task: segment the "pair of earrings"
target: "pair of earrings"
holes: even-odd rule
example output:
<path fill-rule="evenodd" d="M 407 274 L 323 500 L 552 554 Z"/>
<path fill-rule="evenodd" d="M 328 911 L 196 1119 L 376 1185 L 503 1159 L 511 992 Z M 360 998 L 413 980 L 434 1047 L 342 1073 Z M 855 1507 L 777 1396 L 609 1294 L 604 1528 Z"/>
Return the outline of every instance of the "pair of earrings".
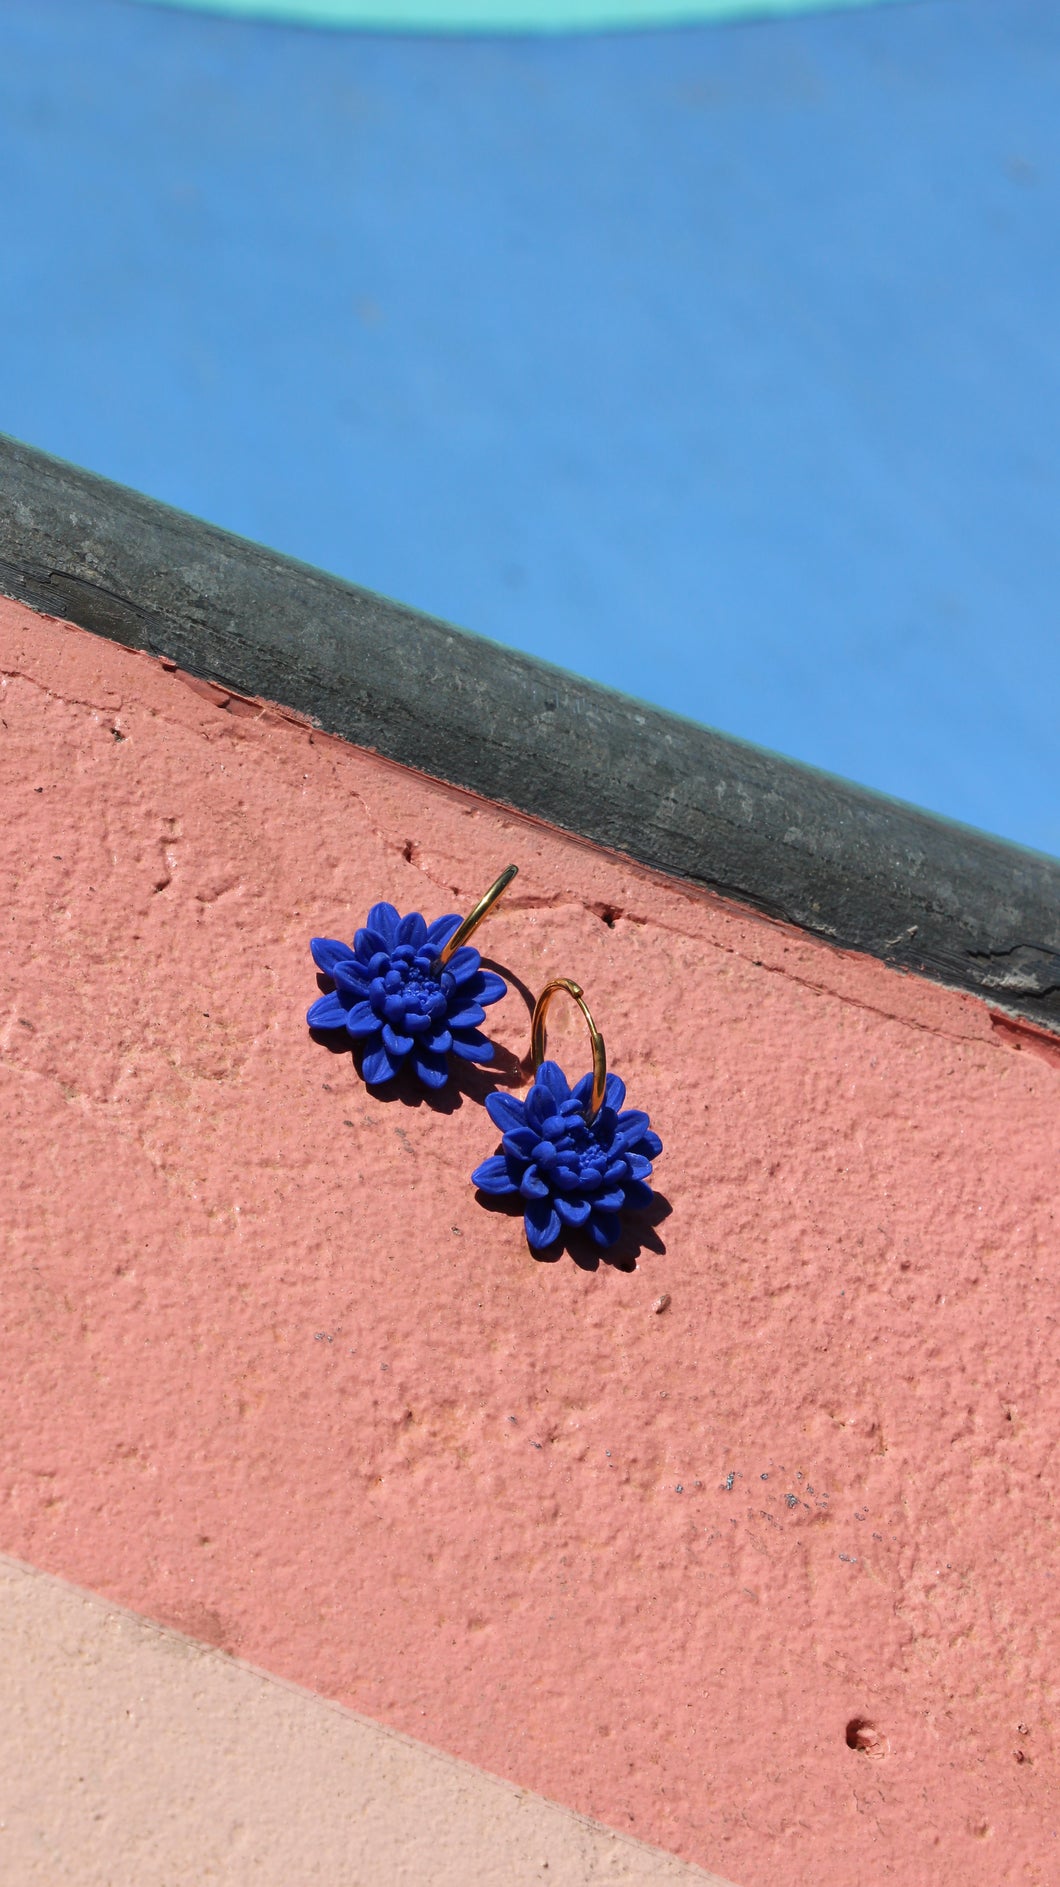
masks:
<path fill-rule="evenodd" d="M 472 1172 L 471 1181 L 484 1194 L 520 1201 L 530 1249 L 542 1252 L 576 1228 L 605 1250 L 620 1237 L 622 1212 L 650 1207 L 652 1162 L 663 1150 L 645 1112 L 625 1108 L 625 1083 L 607 1071 L 605 1046 L 578 983 L 562 978 L 551 981 L 536 1000 L 530 1029 L 534 1082 L 524 1100 L 504 1090 L 489 1094 L 484 1105 L 502 1137 L 499 1149 Z M 517 874 L 518 867 L 510 864 L 465 918 L 451 913 L 428 923 L 418 911 L 401 916 L 391 903 L 375 903 L 351 945 L 324 938 L 311 939 L 312 960 L 334 986 L 310 1007 L 306 1019 L 312 1029 L 344 1032 L 362 1049 L 361 1072 L 368 1087 L 381 1086 L 409 1068 L 427 1089 L 441 1089 L 448 1080 L 451 1057 L 484 1064 L 492 1059 L 495 1046 L 481 1031 L 486 1009 L 508 993 L 504 978 L 482 967 L 480 954 L 467 941 Z M 571 1086 L 557 1063 L 547 1059 L 546 1017 L 552 1000 L 561 992 L 571 997 L 585 1018 L 592 1051 L 592 1069 Z"/>

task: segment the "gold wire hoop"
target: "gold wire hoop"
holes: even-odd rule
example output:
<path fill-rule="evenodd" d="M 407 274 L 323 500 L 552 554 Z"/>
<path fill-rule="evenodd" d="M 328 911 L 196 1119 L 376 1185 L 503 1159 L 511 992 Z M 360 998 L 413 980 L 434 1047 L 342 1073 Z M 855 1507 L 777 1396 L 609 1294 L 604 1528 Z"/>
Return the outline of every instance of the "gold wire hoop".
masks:
<path fill-rule="evenodd" d="M 605 1099 L 607 1066 L 604 1041 L 596 1026 L 580 986 L 572 980 L 561 978 L 550 982 L 538 997 L 533 1012 L 531 1034 L 531 1053 L 535 1077 L 546 1056 L 547 1041 L 546 1020 L 548 1008 L 554 996 L 559 992 L 568 993 L 580 1009 L 588 1028 L 593 1056 L 593 1082 L 588 1120 L 590 1124 L 599 1112 Z"/>
<path fill-rule="evenodd" d="M 518 873 L 518 866 L 512 863 L 504 870 L 463 921 L 443 947 L 437 959 L 437 968 L 441 970 L 453 955 L 470 937 Z"/>

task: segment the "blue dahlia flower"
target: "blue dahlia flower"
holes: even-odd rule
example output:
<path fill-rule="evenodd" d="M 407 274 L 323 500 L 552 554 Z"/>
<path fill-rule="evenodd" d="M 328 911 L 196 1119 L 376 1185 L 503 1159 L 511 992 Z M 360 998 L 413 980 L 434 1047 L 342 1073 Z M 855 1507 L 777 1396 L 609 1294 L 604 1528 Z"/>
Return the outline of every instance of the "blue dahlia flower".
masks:
<path fill-rule="evenodd" d="M 587 1074 L 571 1088 L 557 1063 L 544 1061 L 524 1102 L 507 1092 L 491 1092 L 484 1104 L 503 1136 L 501 1151 L 478 1166 L 471 1180 L 485 1194 L 522 1197 L 527 1241 L 533 1250 L 543 1250 L 557 1241 L 567 1228 L 583 1227 L 599 1247 L 610 1248 L 619 1239 L 621 1211 L 650 1207 L 654 1196 L 648 1183 L 653 1161 L 663 1150 L 645 1112 L 623 1109 L 626 1087 L 616 1075 L 607 1074 L 605 1100 L 594 1120 L 588 1120 L 593 1075 Z"/>
<path fill-rule="evenodd" d="M 447 1084 L 449 1053 L 473 1063 L 492 1060 L 494 1046 L 477 1028 L 485 1019 L 485 1007 L 506 995 L 507 985 L 500 976 L 482 969 L 480 953 L 468 944 L 456 950 L 443 969 L 438 966 L 439 952 L 461 923 L 460 915 L 444 915 L 429 925 L 418 911 L 401 917 L 393 905 L 385 902 L 374 904 L 352 945 L 320 937 L 310 940 L 315 965 L 331 979 L 335 988 L 312 1004 L 306 1018 L 311 1028 L 343 1031 L 363 1046 L 362 1075 L 371 1087 L 389 1081 L 408 1063 L 424 1085 L 435 1090 Z"/>

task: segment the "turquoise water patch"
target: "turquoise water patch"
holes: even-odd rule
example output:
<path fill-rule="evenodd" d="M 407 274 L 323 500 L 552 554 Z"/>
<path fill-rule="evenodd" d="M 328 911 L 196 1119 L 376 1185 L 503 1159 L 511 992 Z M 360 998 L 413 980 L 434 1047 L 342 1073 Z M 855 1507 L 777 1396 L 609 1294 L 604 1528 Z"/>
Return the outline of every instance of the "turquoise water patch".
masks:
<path fill-rule="evenodd" d="M 160 4 L 254 20 L 340 28 L 355 28 L 391 32 L 424 32 L 553 33 L 615 30 L 786 16 L 895 3 L 895 0 L 147 0 L 147 4 Z"/>

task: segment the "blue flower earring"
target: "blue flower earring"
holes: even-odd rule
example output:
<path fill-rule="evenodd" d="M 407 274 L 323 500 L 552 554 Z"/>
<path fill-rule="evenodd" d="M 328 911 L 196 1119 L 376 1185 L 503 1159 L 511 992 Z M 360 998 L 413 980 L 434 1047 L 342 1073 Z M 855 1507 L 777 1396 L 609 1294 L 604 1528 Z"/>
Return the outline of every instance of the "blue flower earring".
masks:
<path fill-rule="evenodd" d="M 311 1005 L 306 1018 L 311 1028 L 344 1032 L 363 1048 L 362 1074 L 367 1086 L 378 1086 L 393 1079 L 403 1067 L 411 1066 L 424 1086 L 439 1090 L 448 1080 L 450 1054 L 469 1062 L 489 1062 L 495 1045 L 479 1032 L 486 1006 L 501 1000 L 508 988 L 502 977 L 481 968 L 481 954 L 466 942 L 517 874 L 518 867 L 510 864 L 464 919 L 453 913 L 428 923 L 418 911 L 401 916 L 390 902 L 375 903 L 351 945 L 325 938 L 311 939 L 313 961 L 335 986 Z"/>
<path fill-rule="evenodd" d="M 611 1248 L 619 1239 L 623 1211 L 650 1207 L 655 1196 L 647 1182 L 652 1174 L 652 1162 L 662 1151 L 662 1143 L 642 1110 L 624 1110 L 625 1084 L 607 1071 L 605 1047 L 578 984 L 564 978 L 549 982 L 534 1006 L 531 1037 L 535 1081 L 524 1101 L 505 1091 L 486 1096 L 486 1109 L 503 1136 L 500 1151 L 474 1169 L 471 1182 L 487 1195 L 522 1199 L 527 1244 L 539 1252 L 556 1243 L 569 1228 L 582 1228 L 600 1248 Z M 553 997 L 561 990 L 573 998 L 588 1024 L 594 1067 L 571 1088 L 559 1065 L 546 1059 L 546 1014 Z"/>

